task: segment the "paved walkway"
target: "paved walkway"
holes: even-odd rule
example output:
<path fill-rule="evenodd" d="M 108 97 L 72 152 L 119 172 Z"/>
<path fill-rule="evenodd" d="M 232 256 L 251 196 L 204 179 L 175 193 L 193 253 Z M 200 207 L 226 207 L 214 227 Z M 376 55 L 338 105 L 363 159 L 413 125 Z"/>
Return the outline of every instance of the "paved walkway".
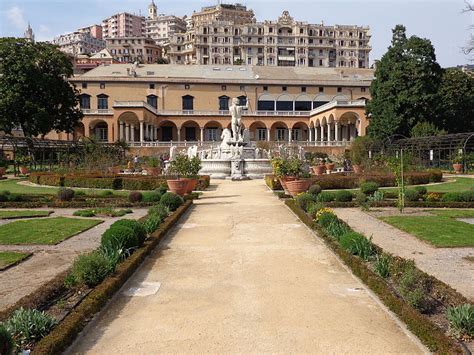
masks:
<path fill-rule="evenodd" d="M 425 350 L 410 336 L 398 324 L 310 231 L 259 181 L 235 182 L 226 181 L 214 182 L 211 187 L 184 218 L 182 222 L 149 258 L 101 315 L 89 325 L 68 353 L 121 354 L 172 353 L 381 353 L 421 353 Z M 154 294 L 156 284 L 161 282 L 161 288 Z M 128 296 L 133 291 L 141 296 Z"/>
<path fill-rule="evenodd" d="M 18 265 L 0 272 L 0 309 L 4 309 L 10 306 L 23 297 L 34 292 L 45 283 L 51 280 L 60 273 L 68 269 L 78 255 L 96 248 L 100 245 L 100 239 L 102 234 L 111 224 L 119 219 L 128 218 L 137 219 L 147 214 L 147 209 L 134 209 L 134 212 L 123 217 L 112 218 L 108 217 L 96 217 L 104 222 L 88 230 L 66 240 L 56 245 L 0 245 L 0 251 L 9 251 L 34 252 L 32 256 Z M 76 209 L 35 208 L 34 210 L 49 210 L 55 212 L 48 217 L 40 217 L 43 218 L 52 218 L 60 216 L 71 217 Z M 0 224 L 12 223 L 17 219 L 9 219 L 7 220 L 1 220 Z"/>
<path fill-rule="evenodd" d="M 335 210 L 336 214 L 356 231 L 365 235 L 373 238 L 373 242 L 388 252 L 409 259 L 413 259 L 420 269 L 446 283 L 471 300 L 474 300 L 474 264 L 463 258 L 470 256 L 474 256 L 474 248 L 436 248 L 426 243 L 419 240 L 415 237 L 388 224 L 369 214 L 363 212 L 357 208 L 340 208 Z"/>

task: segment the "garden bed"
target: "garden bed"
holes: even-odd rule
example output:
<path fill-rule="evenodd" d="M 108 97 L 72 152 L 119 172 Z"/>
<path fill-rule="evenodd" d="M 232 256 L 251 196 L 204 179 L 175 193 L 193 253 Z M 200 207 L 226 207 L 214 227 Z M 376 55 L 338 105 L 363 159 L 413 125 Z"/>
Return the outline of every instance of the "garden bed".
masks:
<path fill-rule="evenodd" d="M 354 189 L 360 187 L 360 184 L 368 181 L 375 182 L 381 187 L 393 187 L 397 186 L 395 176 L 392 174 L 375 174 L 333 173 L 335 174 L 316 175 L 312 175 L 310 179 L 313 184 L 318 184 L 323 190 L 330 189 Z M 427 184 L 431 182 L 440 182 L 442 179 L 442 172 L 437 170 L 430 170 L 432 171 L 420 172 L 413 172 L 405 174 L 406 183 L 409 185 L 414 185 Z M 274 175 L 269 174 L 265 176 L 265 181 L 268 187 L 273 190 L 283 190 L 278 178 Z"/>
<path fill-rule="evenodd" d="M 447 335 L 449 325 L 445 313 L 448 306 L 456 306 L 470 303 L 467 299 L 452 288 L 435 278 L 422 272 L 414 266 L 416 274 L 420 276 L 429 287 L 429 294 L 426 295 L 434 305 L 429 312 L 423 313 L 409 304 L 399 293 L 397 286 L 391 277 L 384 278 L 374 271 L 374 264 L 356 255 L 343 248 L 337 238 L 331 235 L 300 208 L 295 200 L 285 200 L 286 204 L 300 219 L 304 223 L 312 229 L 316 230 L 318 234 L 325 242 L 353 272 L 363 282 L 381 299 L 383 303 L 405 323 L 410 331 L 414 333 L 431 351 L 438 353 L 463 353 L 466 349 L 463 343 Z M 381 248 L 374 246 L 377 259 L 383 255 L 391 260 L 392 264 L 400 270 L 412 264 L 407 260 L 384 253 Z M 350 227 L 339 219 L 338 224 L 350 232 Z M 472 339 L 466 338 L 469 348 L 473 346 Z"/>
<path fill-rule="evenodd" d="M 64 175 L 52 173 L 32 173 L 28 178 L 30 182 L 40 185 L 44 185 L 62 187 L 70 187 L 91 188 L 117 190 L 154 190 L 167 185 L 165 180 L 176 177 L 172 177 L 163 175 L 159 176 L 138 176 L 95 174 L 78 174 Z M 204 190 L 209 186 L 210 178 L 208 175 L 200 176 L 196 189 L 200 191 Z"/>

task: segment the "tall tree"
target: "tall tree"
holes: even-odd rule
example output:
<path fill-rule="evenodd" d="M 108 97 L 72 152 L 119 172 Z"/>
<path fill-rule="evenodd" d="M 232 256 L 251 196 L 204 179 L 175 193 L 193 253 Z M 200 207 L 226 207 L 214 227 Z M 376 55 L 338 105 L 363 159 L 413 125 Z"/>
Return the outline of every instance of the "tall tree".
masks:
<path fill-rule="evenodd" d="M 34 43 L 26 39 L 10 38 L 0 38 L 0 129 L 7 133 L 11 133 L 14 127 L 21 127 L 26 136 L 32 136 L 45 135 L 52 130 L 59 131 L 71 132 L 83 116 L 78 106 L 78 92 L 67 80 L 73 73 L 72 64 L 68 58 L 53 45 L 45 43 Z"/>
<path fill-rule="evenodd" d="M 366 109 L 370 119 L 369 134 L 373 137 L 382 139 L 395 134 L 409 135 L 411 128 L 419 121 L 432 122 L 437 116 L 437 91 L 441 78 L 442 70 L 437 62 L 434 49 L 430 41 L 414 36 L 407 38 L 405 26 L 397 25 L 393 31 L 392 43 L 388 50 L 376 65 L 375 76 L 370 89 L 372 98 L 369 102 Z"/>
<path fill-rule="evenodd" d="M 439 90 L 439 113 L 438 126 L 444 129 L 450 133 L 469 132 L 474 132 L 474 77 L 470 76 L 459 69 L 451 68 L 443 71 L 442 81 Z"/>

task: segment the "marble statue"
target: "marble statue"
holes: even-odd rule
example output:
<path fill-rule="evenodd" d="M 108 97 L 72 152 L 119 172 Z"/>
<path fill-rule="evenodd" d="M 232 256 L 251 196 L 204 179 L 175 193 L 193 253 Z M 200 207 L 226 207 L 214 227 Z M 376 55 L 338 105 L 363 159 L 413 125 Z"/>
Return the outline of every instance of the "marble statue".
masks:
<path fill-rule="evenodd" d="M 175 159 L 176 155 L 176 146 L 172 146 L 170 147 L 169 156 L 169 161 L 171 161 Z"/>
<path fill-rule="evenodd" d="M 226 128 L 222 130 L 221 138 L 221 142 L 220 147 L 221 148 L 225 149 L 229 147 L 232 140 L 232 135 L 231 131 L 227 128 Z"/>
<path fill-rule="evenodd" d="M 247 98 L 245 106 L 239 106 L 239 98 L 232 98 L 232 104 L 229 108 L 232 118 L 231 117 L 232 136 L 235 142 L 243 142 L 242 129 L 242 125 L 241 121 L 242 115 L 242 111 L 248 109 L 249 101 Z"/>
<path fill-rule="evenodd" d="M 187 150 L 187 154 L 188 158 L 192 158 L 197 156 L 197 152 L 198 148 L 197 145 L 194 145 L 190 147 Z"/>

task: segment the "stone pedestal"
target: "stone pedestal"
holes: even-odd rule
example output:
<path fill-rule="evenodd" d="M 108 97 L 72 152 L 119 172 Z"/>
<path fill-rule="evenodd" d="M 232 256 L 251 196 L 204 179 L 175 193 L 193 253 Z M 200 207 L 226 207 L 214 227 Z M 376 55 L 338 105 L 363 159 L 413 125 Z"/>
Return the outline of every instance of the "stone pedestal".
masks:
<path fill-rule="evenodd" d="M 231 160 L 231 177 L 230 175 L 231 180 L 235 181 L 248 180 L 249 178 L 245 175 L 244 170 L 244 160 L 240 159 L 235 159 Z"/>

